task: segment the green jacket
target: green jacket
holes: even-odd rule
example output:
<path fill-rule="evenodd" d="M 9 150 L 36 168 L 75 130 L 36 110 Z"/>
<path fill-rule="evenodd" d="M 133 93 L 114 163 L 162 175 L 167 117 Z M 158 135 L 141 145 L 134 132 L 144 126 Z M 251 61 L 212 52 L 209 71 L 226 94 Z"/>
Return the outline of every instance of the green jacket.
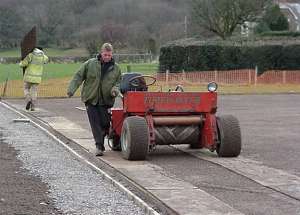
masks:
<path fill-rule="evenodd" d="M 81 91 L 81 98 L 84 103 L 104 105 L 111 107 L 113 106 L 115 99 L 112 95 L 112 90 L 116 89 L 117 91 L 121 76 L 121 72 L 120 68 L 118 64 L 114 63 L 109 67 L 105 76 L 101 78 L 103 74 L 101 70 L 101 62 L 96 58 L 92 58 L 85 62 L 75 74 L 73 78 L 69 84 L 67 93 L 72 96 L 83 82 L 83 85 Z"/>
<path fill-rule="evenodd" d="M 41 83 L 43 71 L 43 64 L 47 63 L 48 62 L 48 58 L 44 53 L 44 52 L 40 50 L 35 48 L 33 52 L 30 53 L 19 63 L 20 67 L 25 68 L 26 68 L 25 71 L 23 79 L 25 82 L 36 83 L 38 84 Z"/>

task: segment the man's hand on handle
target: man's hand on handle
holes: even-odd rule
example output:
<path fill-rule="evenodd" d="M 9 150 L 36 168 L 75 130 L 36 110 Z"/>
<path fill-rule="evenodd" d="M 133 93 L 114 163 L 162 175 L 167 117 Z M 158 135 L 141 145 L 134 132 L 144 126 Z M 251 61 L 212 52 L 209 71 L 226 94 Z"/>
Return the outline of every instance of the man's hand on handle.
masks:
<path fill-rule="evenodd" d="M 115 87 L 113 89 L 112 87 L 111 94 L 112 97 L 117 97 L 120 93 L 119 89 Z"/>

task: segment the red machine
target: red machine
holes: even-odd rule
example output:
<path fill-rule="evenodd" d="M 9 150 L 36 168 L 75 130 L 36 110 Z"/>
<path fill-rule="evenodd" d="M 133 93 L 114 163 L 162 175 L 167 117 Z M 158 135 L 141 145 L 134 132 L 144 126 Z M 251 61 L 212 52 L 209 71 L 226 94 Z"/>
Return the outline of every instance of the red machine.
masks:
<path fill-rule="evenodd" d="M 157 145 L 189 144 L 191 148 L 206 148 L 212 151 L 216 151 L 219 157 L 235 157 L 239 155 L 241 150 L 241 134 L 238 120 L 233 115 L 216 116 L 217 104 L 217 94 L 215 91 L 218 86 L 214 83 L 208 84 L 209 92 L 184 92 L 180 86 L 175 91 L 163 92 L 148 92 L 146 87 L 155 82 L 155 80 L 152 76 L 153 82 L 147 85 L 145 79 L 150 77 L 137 74 L 126 74 L 123 78 L 121 85 L 121 90 L 123 94 L 123 108 L 112 108 L 112 122 L 109 137 L 112 140 L 113 150 L 121 150 L 124 158 L 128 160 L 144 160 L 149 150 L 152 150 Z"/>

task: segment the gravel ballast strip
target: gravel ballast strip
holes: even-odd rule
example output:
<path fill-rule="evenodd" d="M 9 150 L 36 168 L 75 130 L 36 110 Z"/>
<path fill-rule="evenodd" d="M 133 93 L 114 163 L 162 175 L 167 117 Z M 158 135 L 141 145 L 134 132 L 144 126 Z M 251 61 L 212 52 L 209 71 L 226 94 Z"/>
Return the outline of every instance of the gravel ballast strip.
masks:
<path fill-rule="evenodd" d="M 55 206 L 66 214 L 145 214 L 142 208 L 138 206 L 126 195 L 110 183 L 103 179 L 103 177 L 96 172 L 80 162 L 71 155 L 66 149 L 30 123 L 26 122 L 13 122 L 14 119 L 21 117 L 0 105 L 0 127 L 5 128 L 3 134 L 5 141 L 13 146 L 17 150 L 19 150 L 18 158 L 23 162 L 24 166 L 32 175 L 41 177 L 43 181 L 49 185 L 50 189 L 49 195 L 55 202 Z"/>

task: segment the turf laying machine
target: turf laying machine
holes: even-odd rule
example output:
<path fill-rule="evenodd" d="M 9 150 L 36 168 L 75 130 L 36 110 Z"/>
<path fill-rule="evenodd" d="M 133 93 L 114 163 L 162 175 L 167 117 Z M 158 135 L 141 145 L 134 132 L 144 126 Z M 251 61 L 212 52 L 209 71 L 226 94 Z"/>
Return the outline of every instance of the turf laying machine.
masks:
<path fill-rule="evenodd" d="M 213 82 L 208 84 L 208 92 L 184 92 L 182 86 L 177 86 L 174 91 L 162 92 L 147 92 L 148 86 L 152 84 L 156 81 L 154 77 L 142 75 L 135 73 L 129 73 L 123 75 L 120 88 L 123 95 L 122 102 L 124 107 L 120 108 L 112 108 L 112 121 L 109 135 L 109 139 L 113 150 L 121 150 L 124 158 L 128 160 L 144 160 L 148 152 L 154 149 L 158 145 L 166 145 L 187 144 L 193 149 L 206 148 L 217 153 L 219 157 L 235 157 L 239 155 L 241 150 L 241 134 L 238 120 L 233 115 L 216 116 L 217 106 L 217 84 Z"/>

